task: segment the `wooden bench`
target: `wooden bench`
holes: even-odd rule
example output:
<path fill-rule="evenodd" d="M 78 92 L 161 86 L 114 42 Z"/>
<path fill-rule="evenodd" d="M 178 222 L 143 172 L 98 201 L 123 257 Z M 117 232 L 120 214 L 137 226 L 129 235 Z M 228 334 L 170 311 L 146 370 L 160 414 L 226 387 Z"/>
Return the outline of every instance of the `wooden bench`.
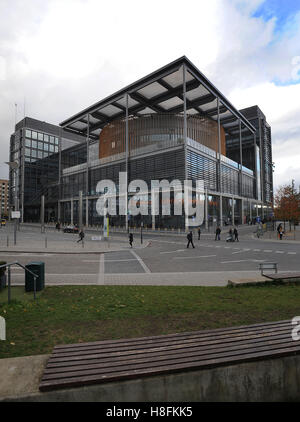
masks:
<path fill-rule="evenodd" d="M 265 275 L 264 272 L 266 270 L 275 270 L 275 273 L 277 273 L 277 263 L 269 262 L 264 262 L 259 264 L 259 268 L 261 272 L 261 275 Z"/>
<path fill-rule="evenodd" d="M 293 341 L 291 334 L 293 327 L 290 320 L 273 322 L 228 328 L 148 337 L 74 344 L 59 345 L 55 347 L 48 361 L 39 386 L 40 391 L 47 391 L 65 388 L 74 387 L 161 375 L 212 368 L 223 366 L 300 354 L 300 341 Z"/>
<path fill-rule="evenodd" d="M 293 281 L 300 280 L 300 271 L 299 273 L 295 273 L 288 272 L 284 273 L 268 274 L 266 274 L 264 276 L 275 281 L 281 280 L 283 281 L 287 280 L 289 281 Z"/>

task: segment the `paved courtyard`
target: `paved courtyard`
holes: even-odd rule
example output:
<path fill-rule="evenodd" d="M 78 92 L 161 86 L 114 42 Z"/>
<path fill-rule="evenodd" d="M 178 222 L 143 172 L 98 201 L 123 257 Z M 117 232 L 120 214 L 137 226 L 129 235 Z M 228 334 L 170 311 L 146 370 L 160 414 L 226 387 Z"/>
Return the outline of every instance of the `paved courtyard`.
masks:
<path fill-rule="evenodd" d="M 78 235 L 59 233 L 52 228 L 47 228 L 43 234 L 38 226 L 23 225 L 17 235 L 17 245 L 13 246 L 13 227 L 9 225 L 0 231 L 0 259 L 8 262 L 17 261 L 24 265 L 32 261 L 45 261 L 46 281 L 47 285 L 64 284 L 147 284 L 178 285 L 226 285 L 229 278 L 259 276 L 259 262 L 277 262 L 279 271 L 300 271 L 300 242 L 286 239 L 282 241 L 273 238 L 273 232 L 258 239 L 254 234 L 255 226 L 244 226 L 239 228 L 240 242 L 230 243 L 225 241 L 228 230 L 224 228 L 220 241 L 214 241 L 214 233 L 203 233 L 200 240 L 194 235 L 195 248 L 186 248 L 187 241 L 184 233 L 143 232 L 143 244 L 139 232 L 134 233 L 134 242 L 132 250 L 129 246 L 126 233 L 112 232 L 109 241 L 91 240 L 101 235 L 100 231 L 87 230 L 84 247 L 77 243 Z M 24 271 L 17 267 L 12 270 L 12 283 L 17 284 L 24 284 Z M 7 235 L 12 239 L 7 248 Z M 47 237 L 47 248 L 45 248 L 45 237 Z"/>

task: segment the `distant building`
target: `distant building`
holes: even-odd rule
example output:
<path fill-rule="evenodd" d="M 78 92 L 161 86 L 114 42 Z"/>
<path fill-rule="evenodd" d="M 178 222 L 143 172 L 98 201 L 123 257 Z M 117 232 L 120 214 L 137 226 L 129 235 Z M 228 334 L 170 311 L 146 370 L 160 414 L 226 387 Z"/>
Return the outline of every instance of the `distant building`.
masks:
<path fill-rule="evenodd" d="M 0 216 L 1 218 L 10 216 L 9 215 L 9 181 L 4 179 L 0 179 Z"/>
<path fill-rule="evenodd" d="M 21 221 L 39 221 L 40 217 L 40 212 L 41 196 L 45 194 L 46 200 L 46 219 L 50 220 L 57 216 L 57 209 L 59 197 L 59 181 L 60 167 L 75 165 L 85 160 L 85 157 L 81 154 L 76 154 L 76 148 L 86 139 L 79 135 L 67 133 L 58 126 L 37 120 L 32 118 L 26 117 L 16 125 L 14 134 L 11 135 L 10 142 L 10 162 L 17 162 L 18 166 L 16 170 L 11 169 L 9 174 L 10 180 L 10 204 L 13 209 L 21 211 Z M 67 163 L 61 163 L 59 151 L 63 151 L 66 149 L 71 149 L 70 155 Z"/>

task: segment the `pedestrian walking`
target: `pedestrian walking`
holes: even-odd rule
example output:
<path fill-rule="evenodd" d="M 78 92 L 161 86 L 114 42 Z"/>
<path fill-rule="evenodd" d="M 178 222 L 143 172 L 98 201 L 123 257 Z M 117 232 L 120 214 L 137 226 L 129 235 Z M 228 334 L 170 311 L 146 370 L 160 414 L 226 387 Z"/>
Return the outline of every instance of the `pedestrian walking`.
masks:
<path fill-rule="evenodd" d="M 283 226 L 280 226 L 279 231 L 279 237 L 281 241 L 282 239 L 282 237 L 284 233 L 284 231 L 282 227 Z"/>
<path fill-rule="evenodd" d="M 280 238 L 280 231 L 282 230 L 282 226 L 280 223 L 277 228 L 278 238 Z"/>
<path fill-rule="evenodd" d="M 233 232 L 234 236 L 234 241 L 235 241 L 239 242 L 238 235 L 238 231 L 236 227 L 235 227 Z"/>
<path fill-rule="evenodd" d="M 187 244 L 187 248 L 189 248 L 190 243 L 194 249 L 195 248 L 193 242 L 193 236 L 192 231 L 190 231 L 187 236 L 188 243 Z"/>
<path fill-rule="evenodd" d="M 79 238 L 77 242 L 78 243 L 82 241 L 83 241 L 85 235 L 83 231 L 84 230 L 80 230 L 79 234 Z"/>
<path fill-rule="evenodd" d="M 200 240 L 201 232 L 200 226 L 198 229 L 198 240 Z"/>
<path fill-rule="evenodd" d="M 218 226 L 216 230 L 215 242 L 216 240 L 220 240 L 220 238 L 221 230 L 219 226 Z"/>
<path fill-rule="evenodd" d="M 131 232 L 129 235 L 129 243 L 131 248 L 132 248 L 133 240 L 133 235 Z"/>

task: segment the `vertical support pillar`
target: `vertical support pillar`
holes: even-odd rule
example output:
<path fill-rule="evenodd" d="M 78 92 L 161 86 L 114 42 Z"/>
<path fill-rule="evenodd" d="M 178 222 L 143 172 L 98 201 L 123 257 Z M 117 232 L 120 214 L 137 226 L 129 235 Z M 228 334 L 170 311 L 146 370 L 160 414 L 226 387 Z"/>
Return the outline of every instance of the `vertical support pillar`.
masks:
<path fill-rule="evenodd" d="M 232 194 L 232 225 L 236 224 L 235 223 L 235 216 L 234 201 L 234 197 Z"/>
<path fill-rule="evenodd" d="M 262 203 L 265 201 L 264 188 L 263 190 L 264 184 L 264 173 L 263 166 L 265 166 L 265 164 L 263 162 L 262 140 L 262 122 L 260 116 L 258 120 L 259 126 L 259 152 L 260 166 L 259 170 L 260 174 L 260 182 L 261 198 L 257 198 L 259 199 L 263 202 Z M 262 210 L 262 218 L 263 216 L 263 208 Z"/>
<path fill-rule="evenodd" d="M 184 134 L 183 132 L 184 138 L 184 147 L 185 167 L 185 180 L 188 180 L 187 163 L 187 117 L 186 96 L 186 67 L 184 63 L 183 66 L 183 101 L 184 121 Z M 185 231 L 188 231 L 189 227 L 189 223 L 188 208 L 188 204 L 184 204 L 184 208 L 185 208 L 184 212 L 185 218 Z"/>
<path fill-rule="evenodd" d="M 86 175 L 86 215 L 85 224 L 87 228 L 89 223 L 88 218 L 88 205 L 89 187 L 89 163 L 90 159 L 89 154 L 89 138 L 90 120 L 90 116 L 91 115 L 87 114 L 87 137 L 86 141 L 87 145 L 87 156 Z"/>
<path fill-rule="evenodd" d="M 57 219 L 59 223 L 61 219 L 61 205 L 60 200 L 62 199 L 61 184 L 61 174 L 62 170 L 61 161 L 62 140 L 62 129 L 60 126 L 59 133 L 59 143 L 58 147 L 59 155 L 59 162 L 58 181 L 58 202 L 57 207 L 58 205 L 58 209 L 57 214 L 58 212 Z"/>
<path fill-rule="evenodd" d="M 208 225 L 209 221 L 208 220 L 208 190 L 209 189 L 205 188 L 205 228 L 207 231 L 209 227 Z"/>
<path fill-rule="evenodd" d="M 220 106 L 220 101 L 218 96 L 217 99 L 217 108 L 218 116 L 217 120 L 218 124 L 218 156 L 219 182 L 218 180 L 219 186 L 219 190 L 220 194 L 219 199 L 220 197 L 219 216 L 219 222 L 221 228 L 223 225 L 223 212 L 222 193 L 222 183 L 221 164 L 221 142 L 220 123 L 220 114 L 219 110 Z"/>
<path fill-rule="evenodd" d="M 129 147 L 128 118 L 128 93 L 126 93 L 126 125 L 125 142 L 125 146 L 126 166 L 126 183 L 125 202 L 125 214 L 126 212 L 125 219 L 125 227 L 127 232 L 129 230 L 128 223 L 128 163 Z"/>
<path fill-rule="evenodd" d="M 251 222 L 252 220 L 252 202 L 253 201 L 249 200 L 249 216 Z"/>
<path fill-rule="evenodd" d="M 241 224 L 244 224 L 244 201 L 245 200 L 241 199 L 241 221 L 242 219 Z"/>
<path fill-rule="evenodd" d="M 44 228 L 45 222 L 45 198 L 43 194 L 41 197 L 41 213 L 40 217 L 41 227 L 41 232 L 44 232 L 45 230 L 45 226 Z"/>
<path fill-rule="evenodd" d="M 89 224 L 89 200 L 87 196 L 86 198 L 86 220 L 85 224 L 87 228 Z"/>
<path fill-rule="evenodd" d="M 79 200 L 78 209 L 79 217 L 78 215 L 79 223 L 79 230 L 82 230 L 83 218 L 82 219 L 83 215 L 83 195 L 82 191 L 79 191 Z"/>
<path fill-rule="evenodd" d="M 152 219 L 152 230 L 155 230 L 155 215 L 154 210 L 155 212 L 155 206 L 156 196 L 157 195 L 153 194 L 151 196 L 151 203 Z"/>
<path fill-rule="evenodd" d="M 257 151 L 256 146 L 256 136 L 254 132 L 253 136 L 254 140 L 254 167 L 255 185 L 255 189 L 254 198 L 257 199 L 258 199 L 258 186 L 257 169 L 257 159 L 256 155 Z"/>
<path fill-rule="evenodd" d="M 242 149 L 242 134 L 241 125 L 241 121 L 239 118 L 239 140 L 240 158 L 240 163 L 239 180 L 239 195 L 242 196 L 243 194 L 242 184 L 243 180 L 242 168 L 243 166 Z"/>
<path fill-rule="evenodd" d="M 71 225 L 75 224 L 74 223 L 74 219 L 73 217 L 74 211 L 74 201 L 75 200 L 71 199 Z"/>

